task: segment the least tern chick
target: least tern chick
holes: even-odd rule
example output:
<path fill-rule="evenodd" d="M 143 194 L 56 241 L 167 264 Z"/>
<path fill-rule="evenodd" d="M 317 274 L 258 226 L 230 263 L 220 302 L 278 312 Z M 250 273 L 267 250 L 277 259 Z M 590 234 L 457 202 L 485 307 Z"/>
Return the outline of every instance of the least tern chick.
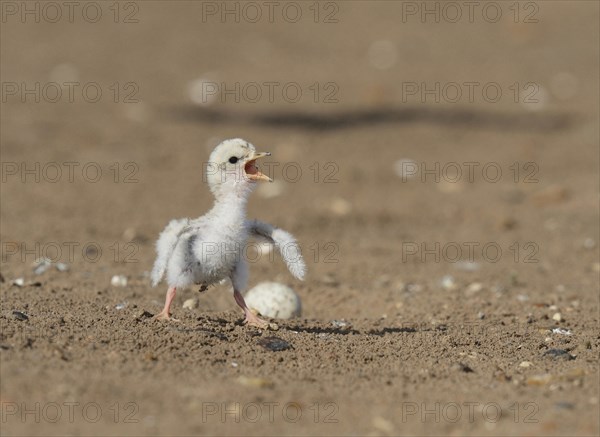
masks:
<path fill-rule="evenodd" d="M 170 320 L 170 308 L 178 288 L 199 284 L 204 288 L 228 278 L 232 281 L 235 301 L 245 312 L 245 323 L 261 328 L 266 328 L 269 324 L 248 309 L 241 292 L 246 288 L 248 270 L 244 255 L 248 238 L 253 237 L 269 241 L 277 248 L 293 276 L 302 280 L 305 273 L 305 264 L 296 241 L 292 235 L 269 224 L 254 220 L 246 220 L 246 205 L 249 196 L 259 181 L 272 181 L 269 177 L 260 172 L 255 161 L 271 153 L 257 153 L 253 145 L 241 139 L 230 139 L 219 144 L 211 154 L 205 170 L 207 182 L 215 198 L 214 207 L 201 218 L 172 220 L 162 232 L 156 244 L 157 257 L 151 275 L 152 283 L 155 287 L 165 275 L 168 286 L 164 308 L 155 318 Z"/>

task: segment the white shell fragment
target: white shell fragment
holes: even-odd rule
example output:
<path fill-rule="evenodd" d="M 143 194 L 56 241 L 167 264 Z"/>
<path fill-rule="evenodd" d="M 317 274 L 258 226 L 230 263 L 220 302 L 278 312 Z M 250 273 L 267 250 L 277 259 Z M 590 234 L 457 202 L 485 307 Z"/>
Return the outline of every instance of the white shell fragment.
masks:
<path fill-rule="evenodd" d="M 126 287 L 128 282 L 127 277 L 123 275 L 114 275 L 111 279 L 111 285 L 115 287 Z"/>
<path fill-rule="evenodd" d="M 191 310 L 194 309 L 198 307 L 199 303 L 198 299 L 194 298 L 190 298 L 190 299 L 185 300 L 183 304 L 183 308 Z"/>
<path fill-rule="evenodd" d="M 561 335 L 565 335 L 569 336 L 572 335 L 571 331 L 567 329 L 561 328 L 554 328 L 552 331 L 552 333 Z"/>
<path fill-rule="evenodd" d="M 453 277 L 449 275 L 446 275 L 441 279 L 440 284 L 444 289 L 448 291 L 454 290 L 458 287 Z"/>
<path fill-rule="evenodd" d="M 49 259 L 44 257 L 45 258 L 40 258 L 35 261 L 34 261 L 33 265 L 34 269 L 34 274 L 36 275 L 40 275 L 47 271 L 52 265 L 52 263 Z"/>
<path fill-rule="evenodd" d="M 301 302 L 299 296 L 289 287 L 283 284 L 274 282 L 261 282 L 246 293 L 245 300 L 249 308 L 257 311 L 262 315 L 270 318 L 287 319 L 301 316 Z"/>
<path fill-rule="evenodd" d="M 69 270 L 69 265 L 65 263 L 60 262 L 55 264 L 55 267 L 58 271 L 65 272 Z"/>

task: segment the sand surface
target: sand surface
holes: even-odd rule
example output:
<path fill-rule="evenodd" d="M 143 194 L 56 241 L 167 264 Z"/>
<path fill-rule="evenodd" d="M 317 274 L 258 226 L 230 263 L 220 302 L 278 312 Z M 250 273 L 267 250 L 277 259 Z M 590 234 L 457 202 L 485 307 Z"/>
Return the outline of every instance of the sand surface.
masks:
<path fill-rule="evenodd" d="M 519 3 L 517 22 L 510 2 L 497 2 L 503 15 L 494 23 L 478 9 L 452 24 L 454 12 L 446 8 L 440 20 L 410 12 L 422 2 L 332 2 L 319 4 L 283 2 L 269 23 L 268 6 L 258 1 L 264 15 L 254 24 L 256 10 L 240 9 L 239 24 L 232 15 L 221 16 L 221 2 L 139 1 L 119 4 L 118 17 L 111 2 L 92 2 L 103 14 L 94 24 L 94 10 L 75 9 L 72 22 L 63 3 L 62 18 L 53 24 L 54 10 L 40 9 L 40 23 L 21 12 L 21 2 L 3 2 L 1 33 L 1 225 L 0 344 L 1 435 L 599 435 L 598 320 L 599 275 L 598 98 L 599 6 L 593 1 Z M 305 282 L 293 280 L 278 257 L 251 254 L 250 285 L 269 280 L 289 284 L 302 298 L 303 317 L 279 322 L 279 331 L 262 332 L 243 326 L 228 285 L 179 292 L 173 310 L 180 323 L 161 323 L 148 316 L 161 310 L 166 286 L 149 286 L 156 236 L 171 218 L 202 216 L 213 200 L 203 180 L 202 165 L 219 140 L 239 136 L 274 154 L 262 166 L 277 182 L 257 189 L 249 203 L 249 215 L 291 231 L 299 240 L 309 271 Z M 37 276 L 31 264 L 43 255 L 68 266 L 68 272 L 51 268 Z M 290 344 L 288 350 L 272 351 L 259 344 L 272 335 Z M 113 275 L 127 276 L 127 287 L 111 286 Z M 182 309 L 185 300 L 198 299 L 196 309 Z M 303 15 L 293 23 L 297 6 Z"/>

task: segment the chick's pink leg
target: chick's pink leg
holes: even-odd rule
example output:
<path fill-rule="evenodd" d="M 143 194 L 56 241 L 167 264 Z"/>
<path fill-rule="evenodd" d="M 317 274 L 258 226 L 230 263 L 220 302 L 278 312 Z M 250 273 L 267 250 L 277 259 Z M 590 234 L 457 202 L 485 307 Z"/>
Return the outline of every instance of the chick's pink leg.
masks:
<path fill-rule="evenodd" d="M 242 295 L 237 289 L 234 289 L 234 297 L 236 302 L 243 310 L 245 314 L 245 318 L 244 323 L 248 325 L 263 329 L 268 327 L 269 323 L 263 320 L 256 315 L 248 308 Z"/>
<path fill-rule="evenodd" d="M 169 287 L 166 295 L 165 304 L 163 310 L 159 314 L 155 316 L 155 319 L 162 320 L 171 320 L 176 321 L 178 320 L 170 317 L 170 307 L 174 298 L 176 294 L 176 287 Z"/>

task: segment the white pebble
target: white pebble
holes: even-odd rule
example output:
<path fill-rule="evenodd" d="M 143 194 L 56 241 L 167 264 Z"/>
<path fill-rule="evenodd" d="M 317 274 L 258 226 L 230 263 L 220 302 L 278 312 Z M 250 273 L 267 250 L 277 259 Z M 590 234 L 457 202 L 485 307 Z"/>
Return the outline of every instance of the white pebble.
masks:
<path fill-rule="evenodd" d="M 476 282 L 469 284 L 466 290 L 466 291 L 468 294 L 472 294 L 480 292 L 483 288 L 483 284 L 479 282 Z"/>
<path fill-rule="evenodd" d="M 565 335 L 569 336 L 572 335 L 571 331 L 567 329 L 559 328 L 554 328 L 552 331 L 552 333 L 561 335 Z"/>
<path fill-rule="evenodd" d="M 338 328 L 342 328 L 348 326 L 348 322 L 347 322 L 343 319 L 339 320 L 332 320 L 331 322 L 334 327 Z"/>
<path fill-rule="evenodd" d="M 198 307 L 199 303 L 198 299 L 194 298 L 192 298 L 185 300 L 185 302 L 183 304 L 183 308 L 186 309 L 194 309 Z"/>
<path fill-rule="evenodd" d="M 472 272 L 479 270 L 480 266 L 480 264 L 476 262 L 472 261 L 459 261 L 454 264 L 455 268 L 459 270 L 465 271 Z"/>
<path fill-rule="evenodd" d="M 556 312 L 552 317 L 553 320 L 560 322 L 564 320 L 560 312 Z"/>
<path fill-rule="evenodd" d="M 24 280 L 24 278 L 18 278 L 13 281 L 13 285 L 15 285 L 19 287 L 23 287 L 25 283 Z"/>
<path fill-rule="evenodd" d="M 449 275 L 445 275 L 440 282 L 441 286 L 446 290 L 448 291 L 455 290 L 457 286 L 455 281 L 453 277 Z"/>
<path fill-rule="evenodd" d="M 288 319 L 301 316 L 301 302 L 299 296 L 289 287 L 283 284 L 274 282 L 261 282 L 246 293 L 245 300 L 249 308 L 254 309 L 262 315 L 271 318 Z"/>
<path fill-rule="evenodd" d="M 52 262 L 47 258 L 39 258 L 33 263 L 34 269 L 34 274 L 36 275 L 40 275 L 47 271 L 52 265 Z"/>
<path fill-rule="evenodd" d="M 128 280 L 126 276 L 122 275 L 114 275 L 111 279 L 111 285 L 115 287 L 126 287 L 128 282 Z"/>
<path fill-rule="evenodd" d="M 65 272 L 69 270 L 70 269 L 69 265 L 65 263 L 60 262 L 55 264 L 56 269 L 61 272 Z"/>
<path fill-rule="evenodd" d="M 524 361 L 520 363 L 519 366 L 520 367 L 524 368 L 528 368 L 532 366 L 534 364 L 528 361 Z"/>

